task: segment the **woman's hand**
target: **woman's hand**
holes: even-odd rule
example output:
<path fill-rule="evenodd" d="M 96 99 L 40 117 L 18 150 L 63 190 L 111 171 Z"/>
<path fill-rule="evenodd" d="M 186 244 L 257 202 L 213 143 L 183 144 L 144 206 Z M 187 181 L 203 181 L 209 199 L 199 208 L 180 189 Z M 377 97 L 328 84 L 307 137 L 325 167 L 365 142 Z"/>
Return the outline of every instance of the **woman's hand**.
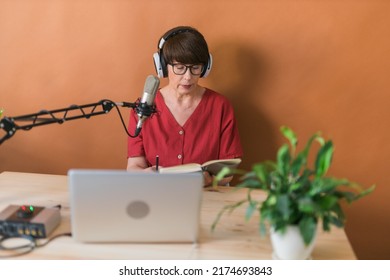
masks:
<path fill-rule="evenodd" d="M 143 170 L 143 171 L 148 172 L 157 172 L 156 167 L 157 166 L 150 166 L 152 167 L 148 167 L 144 169 Z"/>
<path fill-rule="evenodd" d="M 206 172 L 203 172 L 204 180 L 204 187 L 207 187 L 212 185 L 213 184 L 214 176 L 210 175 L 211 174 L 205 171 Z M 218 182 L 218 186 L 225 186 L 229 185 L 230 181 L 232 180 L 233 176 L 229 176 L 231 177 L 226 177 L 221 180 Z"/>
<path fill-rule="evenodd" d="M 203 172 L 204 182 L 204 187 L 207 187 L 212 185 L 213 181 L 213 176 L 211 176 L 209 172 L 205 171 Z"/>

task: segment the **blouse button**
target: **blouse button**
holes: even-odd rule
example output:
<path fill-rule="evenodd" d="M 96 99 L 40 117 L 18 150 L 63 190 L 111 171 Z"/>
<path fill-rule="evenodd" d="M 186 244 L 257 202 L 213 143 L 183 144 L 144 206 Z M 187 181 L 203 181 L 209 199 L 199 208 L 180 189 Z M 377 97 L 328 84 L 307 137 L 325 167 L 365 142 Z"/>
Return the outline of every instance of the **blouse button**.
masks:
<path fill-rule="evenodd" d="M 182 157 L 182 155 L 180 153 L 177 157 L 179 158 L 177 159 L 181 159 Z"/>
<path fill-rule="evenodd" d="M 183 135 L 184 133 L 183 129 L 182 131 L 181 129 L 179 132 L 180 135 Z"/>

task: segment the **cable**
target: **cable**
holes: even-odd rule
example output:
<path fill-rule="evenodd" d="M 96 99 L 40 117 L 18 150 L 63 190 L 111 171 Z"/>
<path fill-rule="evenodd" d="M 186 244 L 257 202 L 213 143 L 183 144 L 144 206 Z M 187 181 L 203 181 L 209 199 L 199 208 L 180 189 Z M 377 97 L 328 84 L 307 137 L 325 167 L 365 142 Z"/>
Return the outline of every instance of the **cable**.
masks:
<path fill-rule="evenodd" d="M 129 137 L 134 138 L 138 136 L 136 135 L 131 135 L 128 130 L 126 126 L 126 124 L 121 113 L 117 104 L 110 100 L 106 99 L 105 99 L 101 101 L 103 101 L 110 102 L 115 108 L 116 109 L 120 119 L 123 127 L 126 133 Z M 153 116 L 153 114 L 157 112 L 156 109 L 155 105 L 153 105 L 150 109 L 150 113 L 152 118 Z M 133 108 L 134 111 L 136 109 L 139 104 L 140 99 L 137 99 L 135 103 L 134 102 L 135 106 L 131 107 Z M 123 105 L 126 107 L 130 107 L 132 106 L 126 106 L 125 103 L 122 102 L 122 106 Z M 129 104 L 133 105 L 134 104 L 128 103 Z"/>
<path fill-rule="evenodd" d="M 0 255 L 0 259 L 10 258 L 17 257 L 24 255 L 25 255 L 31 252 L 36 248 L 40 248 L 45 246 L 53 240 L 60 237 L 67 236 L 72 236 L 71 233 L 62 233 L 57 235 L 53 236 L 45 241 L 44 243 L 39 244 L 36 238 L 35 238 L 31 236 L 25 235 L 18 237 L 11 237 L 3 236 L 0 240 L 0 250 L 7 251 L 13 251 L 11 252 L 20 251 L 15 253 L 7 255 Z M 28 242 L 26 244 L 14 246 L 7 246 L 7 242 L 12 242 L 13 240 L 17 240 L 19 239 L 24 239 Z"/>
<path fill-rule="evenodd" d="M 104 101 L 110 102 L 111 102 L 111 103 L 115 108 L 118 114 L 121 121 L 123 127 L 126 133 L 129 137 L 133 138 L 137 137 L 135 135 L 131 135 L 128 130 L 126 126 L 126 124 L 120 111 L 118 105 L 110 100 L 106 100 Z M 138 104 L 139 103 L 139 99 L 138 98 L 135 104 Z"/>
<path fill-rule="evenodd" d="M 7 255 L 0 255 L 0 259 L 3 258 L 17 257 L 20 256 L 27 254 L 34 250 L 36 246 L 35 239 L 29 236 L 22 236 L 17 238 L 13 237 L 2 237 L 0 240 L 0 250 L 7 251 L 20 251 L 18 252 L 13 254 Z M 19 239 L 25 239 L 29 242 L 27 244 L 16 246 L 7 246 L 6 242 L 8 241 L 12 242 L 12 240 L 16 240 Z"/>
<path fill-rule="evenodd" d="M 43 243 L 42 244 L 38 244 L 37 243 L 36 248 L 40 248 L 45 246 L 49 243 L 55 239 L 60 238 L 58 237 L 68 236 L 66 237 L 70 237 L 73 235 L 69 232 L 67 233 L 63 233 L 53 236 L 48 239 Z"/>

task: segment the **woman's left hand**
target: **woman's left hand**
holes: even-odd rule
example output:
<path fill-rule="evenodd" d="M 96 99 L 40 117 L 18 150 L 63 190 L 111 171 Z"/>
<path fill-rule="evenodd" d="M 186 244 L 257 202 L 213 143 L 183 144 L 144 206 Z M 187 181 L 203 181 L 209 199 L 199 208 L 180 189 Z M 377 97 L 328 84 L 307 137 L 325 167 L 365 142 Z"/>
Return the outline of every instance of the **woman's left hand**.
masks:
<path fill-rule="evenodd" d="M 212 185 L 213 181 L 213 176 L 211 176 L 209 172 L 205 171 L 203 172 L 204 180 L 204 185 L 205 187 L 210 186 Z"/>

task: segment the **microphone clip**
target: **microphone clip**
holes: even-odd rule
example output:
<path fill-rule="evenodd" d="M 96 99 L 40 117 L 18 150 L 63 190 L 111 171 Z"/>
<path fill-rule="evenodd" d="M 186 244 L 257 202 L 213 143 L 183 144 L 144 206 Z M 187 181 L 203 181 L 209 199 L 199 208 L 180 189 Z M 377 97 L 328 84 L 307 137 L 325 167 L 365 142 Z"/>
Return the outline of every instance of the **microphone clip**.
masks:
<path fill-rule="evenodd" d="M 152 105 L 147 104 L 147 102 L 140 103 L 140 99 L 137 99 L 134 110 L 139 116 L 141 115 L 146 117 L 150 117 L 150 116 L 158 111 L 156 111 L 156 107 L 154 104 Z"/>

